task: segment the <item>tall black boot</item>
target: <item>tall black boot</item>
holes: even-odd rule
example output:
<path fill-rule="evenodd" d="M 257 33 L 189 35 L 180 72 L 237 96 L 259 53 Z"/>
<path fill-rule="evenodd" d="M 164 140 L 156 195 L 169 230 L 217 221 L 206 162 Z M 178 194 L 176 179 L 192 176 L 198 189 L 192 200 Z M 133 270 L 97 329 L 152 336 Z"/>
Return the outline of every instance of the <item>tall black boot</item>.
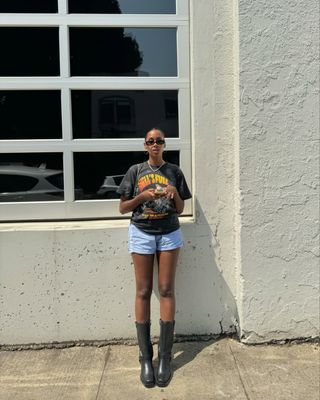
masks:
<path fill-rule="evenodd" d="M 157 386 L 164 387 L 168 385 L 172 376 L 171 361 L 172 357 L 171 356 L 174 334 L 174 329 L 175 321 L 164 321 L 160 320 L 160 336 L 159 341 L 158 356 L 159 362 L 156 380 L 157 380 Z"/>
<path fill-rule="evenodd" d="M 139 348 L 139 361 L 141 365 L 141 372 L 140 377 L 141 381 L 145 387 L 149 388 L 155 386 L 155 380 L 154 371 L 152 363 L 153 353 L 153 349 L 152 344 L 150 338 L 150 321 L 146 321 L 148 322 L 142 323 L 136 322 L 137 336 Z"/>

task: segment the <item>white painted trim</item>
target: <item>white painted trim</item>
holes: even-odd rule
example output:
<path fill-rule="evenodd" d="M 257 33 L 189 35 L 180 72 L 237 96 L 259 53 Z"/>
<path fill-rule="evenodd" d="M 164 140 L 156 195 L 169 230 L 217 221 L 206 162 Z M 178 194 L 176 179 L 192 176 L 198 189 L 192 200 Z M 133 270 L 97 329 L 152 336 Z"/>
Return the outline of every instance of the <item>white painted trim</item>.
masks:
<path fill-rule="evenodd" d="M 24 222 L 22 225 L 18 222 L 2 223 L 0 226 L 0 233 L 10 232 L 14 232 L 18 230 L 26 232 L 29 231 L 33 232 L 38 231 L 52 231 L 61 230 L 66 231 L 70 230 L 74 231 L 77 230 L 81 230 L 102 229 L 107 228 L 107 229 L 128 227 L 129 223 L 129 217 L 125 218 L 116 218 L 93 220 L 94 219 L 88 220 L 76 221 L 65 221 L 35 222 Z M 182 216 L 180 219 L 181 226 L 186 226 L 194 223 L 193 217 L 186 216 Z"/>
<path fill-rule="evenodd" d="M 181 79 L 188 79 L 189 75 L 189 59 L 190 61 L 189 52 L 189 30 L 188 26 L 184 26 L 177 30 L 177 56 L 178 74 L 178 78 Z"/>
<path fill-rule="evenodd" d="M 62 122 L 63 140 L 66 141 L 70 141 L 71 143 L 72 137 L 72 117 L 71 110 L 72 112 L 71 101 L 71 91 L 67 88 L 63 88 L 61 91 L 61 104 Z"/>
<path fill-rule="evenodd" d="M 58 0 L 58 13 L 61 14 L 67 14 L 68 12 L 68 5 L 67 7 L 68 0 Z"/>
<path fill-rule="evenodd" d="M 165 27 L 184 26 L 188 25 L 188 15 L 183 16 L 164 14 L 166 15 L 154 14 L 108 14 L 66 14 L 9 14 L 0 14 L 0 26 L 6 27 L 17 26 L 22 27 L 39 26 L 56 26 L 63 25 L 85 27 L 121 27 L 125 26 L 129 27 Z"/>
<path fill-rule="evenodd" d="M 178 103 L 179 105 L 178 110 L 179 132 L 179 138 L 181 139 L 181 143 L 187 142 L 189 145 L 190 141 L 190 134 L 191 136 L 190 127 L 190 115 L 191 111 L 190 106 L 190 91 L 189 87 L 185 88 L 179 89 L 178 96 Z"/>
<path fill-rule="evenodd" d="M 63 156 L 63 166 L 64 188 L 64 201 L 70 204 L 74 201 L 74 174 L 73 153 L 68 149 L 64 151 Z"/>
<path fill-rule="evenodd" d="M 29 152 L 27 153 L 41 152 L 45 153 L 56 152 L 61 152 L 65 149 L 71 151 L 86 151 L 90 152 L 101 151 L 143 151 L 143 138 L 139 138 L 135 139 L 83 139 L 65 140 L 61 139 L 25 140 L 1 140 L 0 153 L 8 153 L 13 152 L 18 153 L 22 153 Z M 179 138 L 166 138 L 167 150 L 190 149 L 190 144 L 188 140 L 183 140 Z"/>
<path fill-rule="evenodd" d="M 115 77 L 72 77 L 68 78 L 50 77 L 0 77 L 0 88 L 3 90 L 10 90 L 47 89 L 58 89 L 62 88 L 79 89 L 105 90 L 126 89 L 142 89 L 146 90 L 161 89 L 169 89 L 189 88 L 189 80 L 176 77 L 125 77 L 121 78 Z"/>
<path fill-rule="evenodd" d="M 191 192 L 192 194 L 192 175 L 191 154 L 191 148 L 189 147 L 190 148 L 185 148 L 180 150 L 180 167 L 185 177 Z M 184 214 L 188 214 L 188 215 L 192 214 L 192 202 L 193 201 L 189 200 L 185 202 Z"/>
<path fill-rule="evenodd" d="M 43 221 L 48 220 L 88 219 L 101 218 L 117 218 L 122 219 L 130 217 L 130 213 L 126 215 L 121 215 L 119 212 L 119 202 L 118 198 L 113 200 L 89 200 L 76 201 L 71 204 L 63 201 L 59 202 L 32 202 L 10 203 L 0 203 L 0 221 L 26 221 L 39 220 Z M 191 214 L 191 209 L 188 204 L 191 204 L 190 200 L 187 200 L 185 206 L 185 210 L 183 215 Z"/>
<path fill-rule="evenodd" d="M 179 15 L 187 17 L 190 15 L 189 12 L 189 0 L 176 0 L 176 11 L 177 15 Z"/>
<path fill-rule="evenodd" d="M 70 144 L 72 143 L 72 125 L 71 102 L 71 91 L 67 88 L 63 88 L 61 92 L 62 120 L 63 142 L 63 152 L 64 190 L 64 195 L 65 201 L 70 202 L 74 202 L 74 173 L 73 158 L 73 154 L 70 148 Z M 50 145 L 50 149 L 52 148 Z"/>
<path fill-rule="evenodd" d="M 62 24 L 59 28 L 59 44 L 60 66 L 60 74 L 61 78 L 68 78 L 70 75 L 70 69 L 69 48 L 69 30 L 67 26 Z"/>
<path fill-rule="evenodd" d="M 66 219 L 97 218 L 120 217 L 118 207 L 119 200 L 93 200 L 89 201 L 76 201 L 72 203 L 68 203 L 63 201 L 59 202 L 32 202 L 10 203 L 0 203 L 0 219 L 3 221 L 18 220 L 22 221 L 41 220 L 53 220 L 58 219 L 62 220 Z"/>

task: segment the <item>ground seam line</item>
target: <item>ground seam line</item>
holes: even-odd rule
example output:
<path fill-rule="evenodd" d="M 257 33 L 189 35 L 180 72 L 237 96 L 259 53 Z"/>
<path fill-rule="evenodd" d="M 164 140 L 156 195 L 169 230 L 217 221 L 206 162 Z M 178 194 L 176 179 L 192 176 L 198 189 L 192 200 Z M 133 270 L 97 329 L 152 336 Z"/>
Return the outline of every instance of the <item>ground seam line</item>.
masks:
<path fill-rule="evenodd" d="M 243 380 L 240 371 L 240 367 L 239 369 L 238 363 L 234 354 L 232 350 L 230 345 L 228 343 L 228 346 L 234 360 L 238 373 L 240 379 L 245 395 L 248 400 L 251 400 L 249 395 L 247 391 Z"/>
<path fill-rule="evenodd" d="M 110 356 L 111 350 L 109 346 L 108 347 L 107 352 L 105 356 L 105 360 L 104 365 L 100 379 L 96 396 L 95 400 L 98 400 L 98 398 L 102 381 L 106 367 L 108 361 Z"/>

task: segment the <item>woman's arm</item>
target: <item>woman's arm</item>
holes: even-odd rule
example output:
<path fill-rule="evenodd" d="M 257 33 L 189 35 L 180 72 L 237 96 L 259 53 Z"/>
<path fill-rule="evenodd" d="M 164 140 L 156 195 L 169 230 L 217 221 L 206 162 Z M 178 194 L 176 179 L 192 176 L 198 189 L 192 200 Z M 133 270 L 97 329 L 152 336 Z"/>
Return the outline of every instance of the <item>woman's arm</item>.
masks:
<path fill-rule="evenodd" d="M 155 196 L 154 191 L 154 189 L 150 189 L 142 192 L 138 195 L 135 197 L 131 199 L 127 199 L 123 196 L 122 195 L 120 199 L 119 210 L 122 215 L 123 214 L 133 211 L 136 208 L 142 203 L 147 201 L 154 200 Z"/>
<path fill-rule="evenodd" d="M 178 214 L 181 214 L 183 212 L 184 208 L 184 200 L 182 200 L 179 194 L 177 189 L 173 186 L 169 185 L 166 188 L 167 197 L 168 197 L 174 200 L 176 210 Z"/>
<path fill-rule="evenodd" d="M 174 195 L 173 200 L 174 200 L 176 209 L 178 214 L 181 214 L 183 212 L 184 208 L 184 200 L 182 200 L 177 190 L 176 189 L 176 194 Z"/>

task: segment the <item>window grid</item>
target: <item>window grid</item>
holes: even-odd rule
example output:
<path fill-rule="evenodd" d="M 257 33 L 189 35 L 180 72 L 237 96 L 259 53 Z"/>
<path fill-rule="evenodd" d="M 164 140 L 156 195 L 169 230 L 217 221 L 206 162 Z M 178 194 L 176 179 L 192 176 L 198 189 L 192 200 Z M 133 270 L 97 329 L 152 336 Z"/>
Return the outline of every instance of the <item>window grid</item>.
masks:
<path fill-rule="evenodd" d="M 58 152 L 63 154 L 64 172 L 64 202 L 40 202 L 0 203 L 0 220 L 75 219 L 88 218 L 119 217 L 118 208 L 118 201 L 106 200 L 74 201 L 74 181 L 73 152 L 83 151 L 87 152 L 106 151 L 143 151 L 143 139 L 72 139 L 71 90 L 81 89 L 96 90 L 122 90 L 138 89 L 142 90 L 169 89 L 178 90 L 179 130 L 179 138 L 167 138 L 167 150 L 180 150 L 180 164 L 189 183 L 191 183 L 191 166 L 190 119 L 185 117 L 190 115 L 189 49 L 188 0 L 177 0 L 177 15 L 105 15 L 97 14 L 67 15 L 67 0 L 58 0 L 58 14 L 0 14 L 0 26 L 59 27 L 60 77 L 0 77 L 0 89 L 12 90 L 35 89 L 56 89 L 61 90 L 62 124 L 63 139 L 25 140 L 1 140 L 0 153 L 9 153 Z M 177 55 L 178 77 L 70 77 L 69 40 L 69 30 L 71 26 L 82 27 L 177 27 Z M 191 214 L 191 204 L 187 204 L 186 214 Z"/>

